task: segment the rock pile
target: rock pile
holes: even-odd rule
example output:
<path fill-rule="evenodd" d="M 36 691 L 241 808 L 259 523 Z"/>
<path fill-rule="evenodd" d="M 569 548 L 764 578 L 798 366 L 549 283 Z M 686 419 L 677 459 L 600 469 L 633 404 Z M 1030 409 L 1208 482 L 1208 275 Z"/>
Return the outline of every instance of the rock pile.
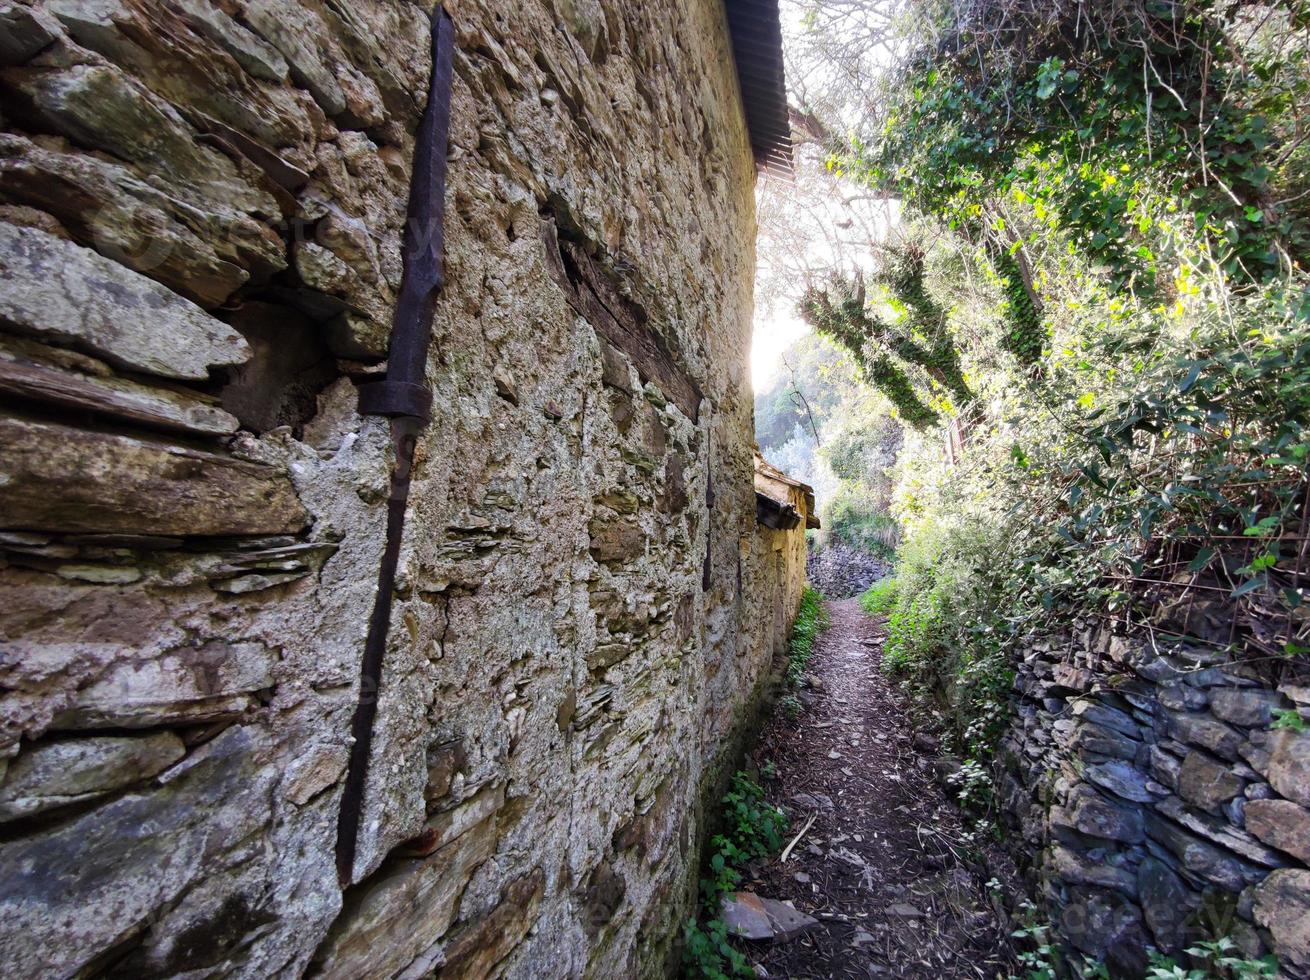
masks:
<path fill-rule="evenodd" d="M 1141 975 L 1148 944 L 1171 954 L 1208 935 L 1229 935 L 1249 958 L 1275 953 L 1288 976 L 1310 977 L 1310 732 L 1302 730 L 1310 712 L 1310 689 L 1287 682 L 1271 688 L 1249 667 L 1226 661 L 1225 656 L 1189 647 L 1163 654 L 1146 638 L 1118 636 L 1099 626 L 1029 645 L 1015 681 L 1017 718 L 1003 745 L 997 784 L 1016 850 L 1027 856 L 1051 920 L 1071 945 L 1088 956 L 1105 958 L 1130 975 Z"/>
<path fill-rule="evenodd" d="M 857 596 L 878 580 L 890 574 L 892 567 L 889 563 L 871 554 L 834 542 L 818 549 L 812 545 L 807 557 L 807 574 L 809 582 L 831 600 Z"/>

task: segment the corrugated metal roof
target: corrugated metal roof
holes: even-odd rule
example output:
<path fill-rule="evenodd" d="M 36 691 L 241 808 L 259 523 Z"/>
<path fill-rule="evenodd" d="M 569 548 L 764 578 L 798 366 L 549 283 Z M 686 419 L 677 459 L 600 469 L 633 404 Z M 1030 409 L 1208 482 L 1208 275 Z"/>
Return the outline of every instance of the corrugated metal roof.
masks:
<path fill-rule="evenodd" d="M 792 153 L 782 48 L 782 39 L 778 0 L 725 0 L 735 59 L 754 156 L 758 164 L 768 170 L 780 170 L 790 173 L 792 169 Z"/>

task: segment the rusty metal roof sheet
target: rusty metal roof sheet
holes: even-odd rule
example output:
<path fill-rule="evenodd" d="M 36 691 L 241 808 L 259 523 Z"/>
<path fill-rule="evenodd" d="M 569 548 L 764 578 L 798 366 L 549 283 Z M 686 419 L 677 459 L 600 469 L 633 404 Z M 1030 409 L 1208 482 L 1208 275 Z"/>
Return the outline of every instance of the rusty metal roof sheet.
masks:
<path fill-rule="evenodd" d="M 792 149 L 789 123 L 778 0 L 725 0 L 735 59 L 753 151 L 758 165 L 768 171 L 792 172 Z"/>

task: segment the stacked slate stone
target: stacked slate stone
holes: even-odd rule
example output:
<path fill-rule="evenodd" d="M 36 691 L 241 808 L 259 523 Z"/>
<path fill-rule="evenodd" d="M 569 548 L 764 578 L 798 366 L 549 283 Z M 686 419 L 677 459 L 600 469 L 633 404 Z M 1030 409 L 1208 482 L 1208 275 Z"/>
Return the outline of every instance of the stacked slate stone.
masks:
<path fill-rule="evenodd" d="M 755 164 L 722 0 L 0 0 L 0 960 L 6 976 L 663 976 L 694 898 L 705 800 L 736 756 L 799 598 L 803 543 L 756 530 L 749 358 Z M 411 167 L 432 73 L 431 13 L 443 6 L 457 30 L 444 236 L 445 278 L 425 364 L 436 410 L 416 449 L 380 688 L 360 683 L 389 511 L 393 446 L 385 419 L 359 416 L 356 388 L 385 372 L 408 227 Z M 356 706 L 375 697 L 378 711 L 362 800 L 342 796 Z M 353 866 L 337 867 L 343 809 L 359 818 Z"/>
<path fill-rule="evenodd" d="M 809 582 L 830 599 L 841 599 L 859 595 L 875 582 L 891 573 L 892 567 L 889 563 L 873 555 L 838 542 L 834 542 L 820 549 L 811 549 L 807 556 L 807 575 Z"/>
<path fill-rule="evenodd" d="M 1019 665 L 1015 686 L 1017 717 L 1003 744 L 998 783 L 1015 850 L 1030 857 L 1032 876 L 1052 922 L 1073 949 L 1140 976 L 1151 948 L 1174 954 L 1198 940 L 1229 935 L 1250 958 L 1274 952 L 1287 976 L 1310 977 L 1310 732 L 1300 731 L 1294 718 L 1310 719 L 1310 688 L 1288 681 L 1272 686 L 1251 667 L 1231 662 L 1222 654 L 1185 646 L 1165 653 L 1145 637 L 1118 636 L 1101 626 L 1029 644 Z"/>

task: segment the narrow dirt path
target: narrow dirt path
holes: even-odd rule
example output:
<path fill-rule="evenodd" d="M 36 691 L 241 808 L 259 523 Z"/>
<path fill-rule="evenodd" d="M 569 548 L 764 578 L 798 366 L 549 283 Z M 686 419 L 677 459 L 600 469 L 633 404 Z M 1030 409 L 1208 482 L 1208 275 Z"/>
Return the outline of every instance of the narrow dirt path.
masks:
<path fill-rule="evenodd" d="M 791 901 L 796 908 L 818 918 L 824 927 L 784 943 L 751 944 L 750 957 L 771 978 L 890 977 L 939 978 L 1008 976 L 1011 972 L 1006 927 L 1002 925 L 980 874 L 966 861 L 961 818 L 934 778 L 935 741 L 910 729 L 902 699 L 881 671 L 882 624 L 864 615 L 855 598 L 828 603 L 831 625 L 818 641 L 808 671 L 817 682 L 803 692 L 804 711 L 792 722 L 779 710 L 756 750 L 756 764 L 773 763 L 778 773 L 765 784 L 771 800 L 785 806 L 791 816 L 790 840 L 813 814 L 815 820 L 784 864 L 775 858 L 757 869 L 756 880 L 742 885 L 763 896 Z"/>

